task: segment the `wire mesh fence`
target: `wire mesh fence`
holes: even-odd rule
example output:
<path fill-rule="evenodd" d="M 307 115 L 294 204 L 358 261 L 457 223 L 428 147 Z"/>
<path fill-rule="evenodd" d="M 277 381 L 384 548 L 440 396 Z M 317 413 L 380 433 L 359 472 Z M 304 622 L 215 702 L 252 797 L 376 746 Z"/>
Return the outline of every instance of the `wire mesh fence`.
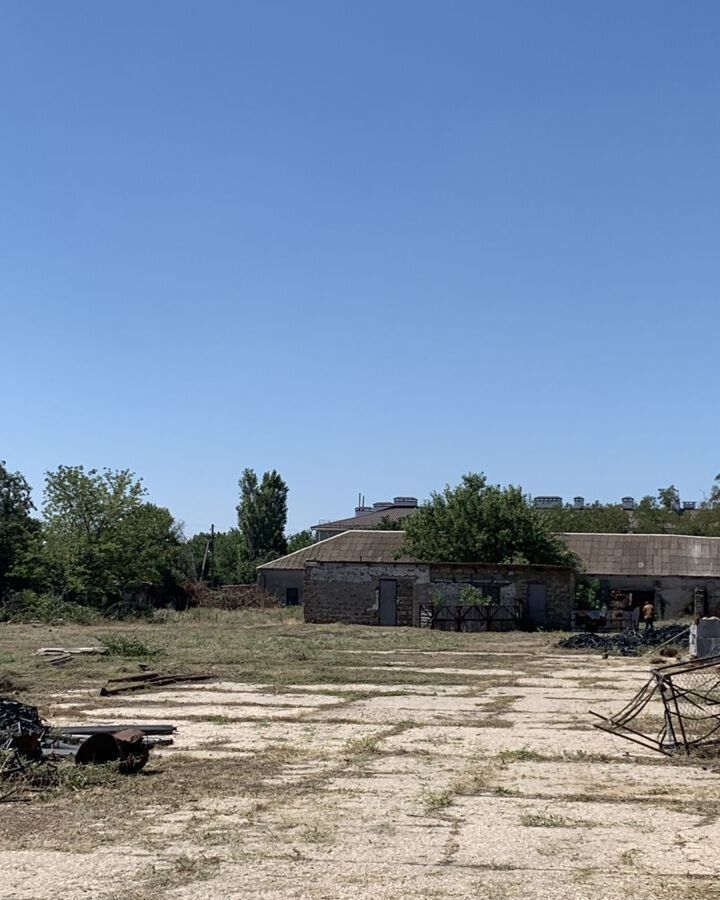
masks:
<path fill-rule="evenodd" d="M 593 712 L 601 721 L 596 727 L 649 748 L 669 755 L 679 750 L 687 753 L 716 751 L 720 754 L 720 655 L 682 663 L 675 663 L 652 670 L 650 678 L 624 708 L 609 718 Z"/>

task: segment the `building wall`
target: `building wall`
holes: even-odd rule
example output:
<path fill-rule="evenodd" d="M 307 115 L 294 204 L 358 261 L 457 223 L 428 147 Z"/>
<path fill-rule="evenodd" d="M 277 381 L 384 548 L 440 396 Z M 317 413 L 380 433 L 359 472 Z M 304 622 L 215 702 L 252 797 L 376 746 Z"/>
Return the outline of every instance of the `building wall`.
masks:
<path fill-rule="evenodd" d="M 348 624 L 377 625 L 379 616 L 379 583 L 381 578 L 391 578 L 397 580 L 397 626 L 413 626 L 415 586 L 428 578 L 428 566 L 399 563 L 348 563 L 312 562 L 305 567 L 304 594 L 305 621 L 317 623 L 340 622 Z"/>
<path fill-rule="evenodd" d="M 672 619 L 692 614 L 695 590 L 700 587 L 706 591 L 707 601 L 707 614 L 713 616 L 720 616 L 720 578 L 711 578 L 676 576 L 625 576 L 617 575 L 607 576 L 603 575 L 595 576 L 588 573 L 579 577 L 584 581 L 598 580 L 600 585 L 600 600 L 606 602 L 611 590 L 630 591 L 654 591 L 656 612 L 661 618 Z"/>
<path fill-rule="evenodd" d="M 397 580 L 397 625 L 402 626 L 419 625 L 421 604 L 429 604 L 437 593 L 450 604 L 457 600 L 462 589 L 468 585 L 499 584 L 501 601 L 511 605 L 518 601 L 524 611 L 530 583 L 543 583 L 546 587 L 547 628 L 569 628 L 574 598 L 574 574 L 569 570 L 540 567 L 467 566 L 401 563 L 340 563 L 316 562 L 306 565 L 304 582 L 305 618 L 308 622 L 338 622 L 371 625 L 379 623 L 378 592 L 381 577 Z"/>
<path fill-rule="evenodd" d="M 347 528 L 339 529 L 335 529 L 333 528 L 325 529 L 321 527 L 315 530 L 315 541 L 321 541 L 330 538 L 343 533 L 349 529 L 345 529 Z"/>
<path fill-rule="evenodd" d="M 426 604 L 436 590 L 446 601 L 453 602 L 458 599 L 461 591 L 469 584 L 477 586 L 494 585 L 499 587 L 499 597 L 501 604 L 509 606 L 519 605 L 525 615 L 529 585 L 535 583 L 545 584 L 546 590 L 546 608 L 547 614 L 546 627 L 553 629 L 569 628 L 574 601 L 575 589 L 574 573 L 569 569 L 535 566 L 504 566 L 482 565 L 470 566 L 431 564 L 429 585 L 418 587 L 418 601 Z"/>
<path fill-rule="evenodd" d="M 278 598 L 280 602 L 285 603 L 287 599 L 287 589 L 298 589 L 298 601 L 301 605 L 303 601 L 303 571 L 295 569 L 281 569 L 271 570 L 261 570 L 258 575 L 258 585 Z"/>

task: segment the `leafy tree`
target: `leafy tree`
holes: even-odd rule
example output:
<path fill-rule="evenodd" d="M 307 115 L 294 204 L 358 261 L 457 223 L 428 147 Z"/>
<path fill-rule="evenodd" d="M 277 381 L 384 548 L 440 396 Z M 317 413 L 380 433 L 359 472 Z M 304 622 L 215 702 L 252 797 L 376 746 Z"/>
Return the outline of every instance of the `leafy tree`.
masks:
<path fill-rule="evenodd" d="M 386 515 L 381 518 L 381 520 L 370 530 L 383 530 L 402 531 L 404 527 L 405 516 L 403 519 L 392 519 Z"/>
<path fill-rule="evenodd" d="M 241 577 L 241 562 L 243 555 L 243 544 L 241 535 L 238 529 L 231 528 L 226 532 L 215 532 L 212 548 L 208 547 L 211 537 L 209 532 L 202 532 L 195 535 L 186 542 L 186 549 L 190 555 L 190 575 L 199 580 L 202 571 L 203 561 L 205 561 L 204 579 L 213 584 L 221 585 L 238 583 Z M 206 548 L 208 551 L 206 559 Z"/>
<path fill-rule="evenodd" d="M 520 487 L 488 485 L 484 474 L 469 473 L 463 477 L 461 483 L 455 488 L 446 487 L 443 493 L 434 493 L 430 500 L 405 520 L 405 546 L 402 550 L 422 560 L 521 564 L 519 563 L 541 564 L 575 565 L 577 560 L 560 539 L 553 534 L 546 519 L 530 506 Z"/>
<path fill-rule="evenodd" d="M 0 461 L 0 599 L 10 590 L 23 587 L 27 582 L 17 574 L 13 574 L 16 567 L 26 553 L 32 539 L 37 532 L 39 524 L 31 515 L 34 505 L 31 498 L 31 488 L 21 472 L 12 473 L 7 469 L 4 461 Z"/>
<path fill-rule="evenodd" d="M 602 504 L 597 501 L 581 509 L 577 509 L 569 505 L 559 509 L 550 509 L 541 511 L 542 516 L 548 523 L 551 531 L 558 533 L 584 532 L 595 533 L 627 533 L 630 529 L 630 523 L 627 514 L 620 504 Z"/>
<path fill-rule="evenodd" d="M 257 565 L 287 553 L 287 540 L 285 536 L 287 517 L 287 485 L 276 470 L 265 472 L 260 483 L 254 470 L 245 468 L 239 481 L 240 493 L 240 500 L 237 508 L 239 529 L 242 541 L 242 550 L 239 566 L 240 580 L 249 582 L 255 579 Z"/>
<path fill-rule="evenodd" d="M 658 489 L 658 498 L 661 508 L 670 512 L 678 512 L 681 508 L 680 494 L 674 484 L 668 487 Z"/>
<path fill-rule="evenodd" d="M 306 529 L 288 536 L 287 541 L 287 552 L 292 553 L 310 546 L 315 543 L 311 529 Z"/>
<path fill-rule="evenodd" d="M 180 532 L 168 510 L 144 501 L 145 488 L 130 470 L 85 470 L 83 466 L 60 466 L 57 470 L 46 475 L 42 528 L 28 555 L 27 566 L 44 585 L 62 598 L 98 607 L 108 606 L 121 599 L 125 593 L 141 586 L 170 585 L 178 576 Z"/>

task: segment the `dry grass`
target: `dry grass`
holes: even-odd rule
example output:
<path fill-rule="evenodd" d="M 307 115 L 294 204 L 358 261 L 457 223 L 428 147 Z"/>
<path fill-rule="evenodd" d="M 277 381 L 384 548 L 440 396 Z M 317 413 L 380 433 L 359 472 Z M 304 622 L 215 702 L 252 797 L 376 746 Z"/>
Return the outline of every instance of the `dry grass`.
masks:
<path fill-rule="evenodd" d="M 150 691 L 124 698 L 100 698 L 96 692 L 108 677 L 137 670 L 141 648 L 162 649 L 152 665 L 167 671 L 212 671 L 227 686 L 204 686 L 172 689 L 181 725 L 176 749 L 154 754 L 146 770 L 131 779 L 109 774 L 80 783 L 81 774 L 69 765 L 66 779 L 26 804 L 0 804 L 0 898 L 37 898 L 95 896 L 108 900 L 199 900 L 210 897 L 378 898 L 390 896 L 452 900 L 471 894 L 512 900 L 527 897 L 657 900 L 672 896 L 712 900 L 720 840 L 716 823 L 720 806 L 699 774 L 693 780 L 675 761 L 646 755 L 590 728 L 585 711 L 592 690 L 618 708 L 644 674 L 642 660 L 597 660 L 557 652 L 553 635 L 460 635 L 416 630 L 304 625 L 295 610 L 203 611 L 147 623 L 79 627 L 5 626 L 0 631 L 0 666 L 9 689 L 53 719 L 140 709 L 147 721 L 167 705 Z M 84 644 L 114 633 L 117 656 L 80 658 L 59 669 L 32 655 L 38 646 Z M 24 862 L 18 851 L 30 854 L 46 878 L 17 891 Z M 76 856 L 82 860 L 83 882 L 61 867 Z M 563 829 L 580 829 L 583 837 L 568 843 Z M 111 878 L 106 859 L 128 868 Z M 691 878 L 685 860 L 699 859 Z M 59 705 L 70 698 L 77 706 L 71 712 Z M 658 833 L 678 838 L 658 844 Z"/>

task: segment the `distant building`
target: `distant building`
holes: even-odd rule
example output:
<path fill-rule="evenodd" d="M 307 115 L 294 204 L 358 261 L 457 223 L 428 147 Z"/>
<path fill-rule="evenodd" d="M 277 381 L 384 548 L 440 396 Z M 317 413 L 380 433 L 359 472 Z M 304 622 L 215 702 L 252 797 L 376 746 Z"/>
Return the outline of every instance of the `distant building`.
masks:
<path fill-rule="evenodd" d="M 428 592 L 436 589 L 447 597 L 469 584 L 496 588 L 521 606 L 521 620 L 550 627 L 564 627 L 568 624 L 573 598 L 567 599 L 567 570 L 556 571 L 557 567 L 513 566 L 418 561 L 403 552 L 404 531 L 364 530 L 356 527 L 258 567 L 258 583 L 285 603 L 305 602 L 308 621 L 356 621 L 381 623 L 376 593 L 383 586 L 384 596 L 396 591 L 399 600 L 397 624 L 418 624 L 419 608 L 428 601 Z M 617 601 L 620 594 L 628 612 L 636 611 L 649 600 L 654 604 L 660 618 L 673 618 L 694 613 L 720 615 L 720 538 L 659 534 L 566 533 L 561 536 L 580 561 L 581 571 L 572 577 L 573 591 L 575 580 L 599 582 L 601 602 Z"/>
<path fill-rule="evenodd" d="M 321 541 L 340 534 L 350 530 L 364 530 L 371 529 L 382 523 L 383 519 L 388 519 L 393 522 L 399 522 L 411 515 L 418 507 L 418 500 L 414 497 L 399 496 L 390 501 L 383 501 L 375 502 L 372 506 L 358 505 L 355 509 L 355 515 L 344 519 L 328 521 L 322 521 L 311 527 L 317 541 Z"/>
<path fill-rule="evenodd" d="M 462 589 L 471 586 L 485 597 L 492 598 L 498 616 L 486 630 L 505 630 L 517 627 L 545 627 L 560 629 L 569 627 L 575 592 L 575 572 L 567 567 L 465 563 L 440 563 L 419 561 L 403 553 L 404 532 L 400 531 L 364 530 L 355 529 L 335 536 L 260 566 L 258 572 L 258 584 L 286 602 L 294 603 L 297 599 L 304 604 L 306 621 L 409 626 L 419 626 L 440 598 L 450 618 L 456 615 Z M 481 613 L 485 607 L 467 611 L 468 616 Z M 468 630 L 485 630 L 482 626 Z"/>

